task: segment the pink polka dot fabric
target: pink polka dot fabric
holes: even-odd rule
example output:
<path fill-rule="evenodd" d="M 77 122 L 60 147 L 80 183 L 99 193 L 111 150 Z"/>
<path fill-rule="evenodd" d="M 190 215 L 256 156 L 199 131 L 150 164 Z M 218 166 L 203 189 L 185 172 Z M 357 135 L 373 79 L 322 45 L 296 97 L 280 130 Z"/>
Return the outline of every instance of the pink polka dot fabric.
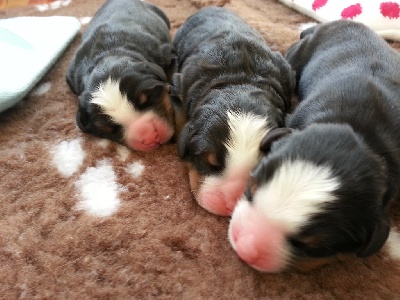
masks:
<path fill-rule="evenodd" d="M 320 22 L 326 22 L 341 19 L 349 19 L 363 23 L 371 28 L 384 38 L 390 40 L 395 40 L 400 41 L 400 0 L 279 0 L 279 1 L 292 8 Z"/>

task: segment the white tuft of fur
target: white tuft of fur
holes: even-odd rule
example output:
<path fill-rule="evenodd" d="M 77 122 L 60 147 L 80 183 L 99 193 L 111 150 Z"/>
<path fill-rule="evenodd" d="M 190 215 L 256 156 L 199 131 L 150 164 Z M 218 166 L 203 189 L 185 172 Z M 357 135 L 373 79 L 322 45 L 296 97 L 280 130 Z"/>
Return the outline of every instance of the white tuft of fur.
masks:
<path fill-rule="evenodd" d="M 39 96 L 43 95 L 51 89 L 52 84 L 50 82 L 46 82 L 44 83 L 39 85 L 29 94 L 32 96 Z"/>
<path fill-rule="evenodd" d="M 229 133 L 229 137 L 225 145 L 228 152 L 226 163 L 228 169 L 235 170 L 244 166 L 247 168 L 252 169 L 258 161 L 260 156 L 260 149 L 259 151 L 260 142 L 269 130 L 267 127 L 267 118 L 252 114 L 228 111 L 227 115 L 228 117 Z"/>
<path fill-rule="evenodd" d="M 106 139 L 97 139 L 96 141 L 97 145 L 104 149 L 105 149 L 111 144 L 110 140 Z"/>
<path fill-rule="evenodd" d="M 335 201 L 336 199 L 332 192 L 338 189 L 340 185 L 339 179 L 333 176 L 331 169 L 327 166 L 318 166 L 310 162 L 299 160 L 293 161 L 286 161 L 278 168 L 270 181 L 258 189 L 253 197 L 253 202 L 270 220 L 274 220 L 285 228 L 290 233 L 294 233 L 302 226 L 306 224 L 310 216 L 321 211 L 323 204 Z"/>
<path fill-rule="evenodd" d="M 145 166 L 139 161 L 137 162 L 135 162 L 128 165 L 126 169 L 127 169 L 127 171 L 131 176 L 135 178 L 139 178 L 142 174 L 143 170 L 144 172 Z"/>
<path fill-rule="evenodd" d="M 318 23 L 316 22 L 310 22 L 306 23 L 301 23 L 299 26 L 299 30 L 302 31 L 303 31 L 314 26 L 318 25 Z"/>
<path fill-rule="evenodd" d="M 131 155 L 131 150 L 125 146 L 119 145 L 117 147 L 118 158 L 122 161 L 126 161 L 129 157 L 130 153 Z"/>
<path fill-rule="evenodd" d="M 55 10 L 61 7 L 64 7 L 69 5 L 72 1 L 73 0 L 57 0 L 59 1 L 54 1 L 48 4 L 43 4 L 35 5 L 36 9 L 41 12 L 49 10 Z"/>
<path fill-rule="evenodd" d="M 85 17 L 79 18 L 79 23 L 80 21 L 81 25 L 84 25 L 89 24 L 92 19 L 92 17 L 87 17 L 89 16 Z"/>
<path fill-rule="evenodd" d="M 115 81 L 108 77 L 108 80 L 101 83 L 96 91 L 92 93 L 91 103 L 99 105 L 101 108 L 103 113 L 109 116 L 115 123 L 123 125 L 129 124 L 130 120 L 135 119 L 139 117 L 139 113 L 135 109 L 132 103 L 127 100 L 127 95 L 121 94 L 119 87 L 119 81 Z"/>
<path fill-rule="evenodd" d="M 103 217 L 113 214 L 118 208 L 120 204 L 119 193 L 124 189 L 117 184 L 117 179 L 111 162 L 107 160 L 103 160 L 95 167 L 88 167 L 75 183 L 80 195 L 81 200 L 77 207 L 79 209 L 83 210 L 92 215 Z"/>
<path fill-rule="evenodd" d="M 396 230 L 394 229 L 392 229 L 389 234 L 389 236 L 386 243 L 386 249 L 391 258 L 398 260 L 400 260 L 400 233 L 396 232 Z"/>
<path fill-rule="evenodd" d="M 76 139 L 69 141 L 63 141 L 53 147 L 51 151 L 53 164 L 54 164 L 59 172 L 64 176 L 68 177 L 75 173 L 83 163 L 85 157 L 85 153 L 82 147 L 82 143 L 81 139 Z"/>

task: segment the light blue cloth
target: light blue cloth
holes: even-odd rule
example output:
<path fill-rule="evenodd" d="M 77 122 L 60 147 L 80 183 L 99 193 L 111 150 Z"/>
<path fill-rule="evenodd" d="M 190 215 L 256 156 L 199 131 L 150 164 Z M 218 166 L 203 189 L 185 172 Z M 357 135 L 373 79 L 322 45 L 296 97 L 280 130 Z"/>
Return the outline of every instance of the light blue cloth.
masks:
<path fill-rule="evenodd" d="M 20 17 L 0 20 L 0 112 L 10 108 L 27 95 L 49 69 L 56 61 L 70 43 L 79 30 L 81 25 L 77 18 L 64 16 L 53 16 L 51 17 Z"/>

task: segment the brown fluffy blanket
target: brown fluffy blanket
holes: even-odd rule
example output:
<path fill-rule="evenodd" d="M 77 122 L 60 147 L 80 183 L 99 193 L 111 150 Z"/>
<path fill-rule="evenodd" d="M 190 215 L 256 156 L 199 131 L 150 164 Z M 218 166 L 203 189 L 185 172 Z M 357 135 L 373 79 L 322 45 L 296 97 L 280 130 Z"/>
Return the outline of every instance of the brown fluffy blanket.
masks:
<path fill-rule="evenodd" d="M 249 267 L 240 260 L 231 248 L 227 239 L 228 218 L 214 216 L 198 206 L 191 196 L 184 166 L 177 156 L 176 145 L 170 144 L 151 152 L 133 152 L 122 146 L 81 133 L 75 123 L 76 97 L 69 89 L 65 81 L 65 75 L 70 60 L 80 41 L 79 34 L 63 55 L 39 83 L 40 90 L 30 94 L 15 107 L 0 114 L 0 299 L 278 299 L 400 299 L 400 207 L 396 203 L 392 208 L 393 229 L 386 245 L 379 253 L 369 258 L 349 260 L 306 273 L 290 271 L 279 274 L 263 274 Z M 272 48 L 283 52 L 299 38 L 300 25 L 312 20 L 273 0 L 151 0 L 166 12 L 171 21 L 173 35 L 187 17 L 203 6 L 212 4 L 223 5 L 234 10 L 261 33 Z M 22 7 L 0 12 L 0 18 L 28 15 L 44 16 L 53 15 L 66 15 L 81 18 L 92 16 L 104 1 L 98 0 L 74 0 L 56 9 L 40 11 L 33 7 Z M 400 50 L 400 43 L 392 43 L 393 47 Z"/>

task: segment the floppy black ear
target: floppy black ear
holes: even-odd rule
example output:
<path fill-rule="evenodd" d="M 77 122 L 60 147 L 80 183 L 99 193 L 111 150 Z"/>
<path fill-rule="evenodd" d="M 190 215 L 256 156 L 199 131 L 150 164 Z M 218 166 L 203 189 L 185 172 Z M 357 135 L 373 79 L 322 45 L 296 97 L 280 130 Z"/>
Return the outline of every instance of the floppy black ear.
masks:
<path fill-rule="evenodd" d="M 83 132 L 87 132 L 87 127 L 89 123 L 89 116 L 85 109 L 82 109 L 80 107 L 76 114 L 76 122 L 78 126 Z"/>
<path fill-rule="evenodd" d="M 302 39 L 308 35 L 313 34 L 317 27 L 317 25 L 313 26 L 302 31 L 300 35 L 300 39 Z"/>
<path fill-rule="evenodd" d="M 167 43 L 160 46 L 160 51 L 162 54 L 162 58 L 165 60 L 159 65 L 162 66 L 167 76 L 168 80 L 169 81 L 170 81 L 172 76 L 177 70 L 177 56 L 176 52 L 174 48 L 171 44 Z"/>
<path fill-rule="evenodd" d="M 83 93 L 83 94 L 79 96 L 79 99 L 78 110 L 76 114 L 76 122 L 79 128 L 84 132 L 88 132 L 88 125 L 90 125 L 90 115 L 87 110 L 88 106 L 90 105 L 89 102 L 91 98 L 91 97 L 90 93 L 86 92 Z"/>
<path fill-rule="evenodd" d="M 388 237 L 390 229 L 390 227 L 389 222 L 387 218 L 382 218 L 382 219 L 375 227 L 369 239 L 365 245 L 359 250 L 358 249 L 357 255 L 358 257 L 363 258 L 371 255 L 380 250 L 386 241 Z"/>
<path fill-rule="evenodd" d="M 188 124 L 186 124 L 181 131 L 179 135 L 177 144 L 178 146 L 178 153 L 180 158 L 183 159 L 185 158 L 186 154 L 186 144 L 189 132 L 189 128 Z"/>
<path fill-rule="evenodd" d="M 171 91 L 171 96 L 172 96 L 176 97 L 180 99 L 181 85 L 181 80 L 182 76 L 181 73 L 175 73 L 172 78 Z"/>
<path fill-rule="evenodd" d="M 275 128 L 270 130 L 262 140 L 260 144 L 260 150 L 265 153 L 271 152 L 270 151 L 272 144 L 272 143 L 286 135 L 292 133 L 293 129 L 285 127 L 281 127 L 283 128 Z"/>

